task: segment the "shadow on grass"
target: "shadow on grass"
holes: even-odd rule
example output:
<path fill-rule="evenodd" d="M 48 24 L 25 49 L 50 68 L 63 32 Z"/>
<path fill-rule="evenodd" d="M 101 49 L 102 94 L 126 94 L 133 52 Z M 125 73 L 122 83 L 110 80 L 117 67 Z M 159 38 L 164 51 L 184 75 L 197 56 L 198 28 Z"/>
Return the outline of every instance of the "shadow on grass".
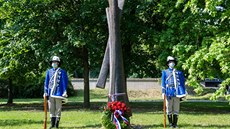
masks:
<path fill-rule="evenodd" d="M 43 122 L 44 121 L 38 121 L 25 119 L 16 120 L 12 119 L 10 120 L 0 120 L 0 128 L 2 126 L 3 127 L 7 125 L 13 126 L 24 125 L 29 124 L 27 125 L 34 124 L 41 124 L 42 126 Z"/>
<path fill-rule="evenodd" d="M 221 114 L 230 113 L 230 106 L 228 102 L 182 102 L 180 108 L 181 112 L 192 113 L 196 112 L 194 113 L 209 114 L 217 114 L 215 113 Z M 130 105 L 133 112 L 138 113 L 142 113 L 153 112 L 155 113 L 164 111 L 163 110 L 163 103 L 161 102 L 130 102 Z M 43 107 L 43 103 L 32 103 L 28 104 L 15 104 L 11 105 L 1 104 L 0 107 L 1 112 L 2 111 L 15 110 L 38 110 L 42 111 L 44 109 Z M 63 111 L 74 110 L 84 110 L 83 102 L 67 102 L 69 103 L 63 105 Z M 106 106 L 106 102 L 91 102 L 90 105 L 91 105 L 89 109 L 86 110 L 101 111 L 103 110 L 103 106 Z"/>
<path fill-rule="evenodd" d="M 13 103 L 15 104 L 0 104 L 0 111 L 4 111 L 19 110 L 23 110 L 21 111 L 26 110 L 44 110 L 43 103 L 35 103 L 23 104 L 19 103 L 21 104 L 17 104 Z"/>
<path fill-rule="evenodd" d="M 184 112 L 192 114 L 194 113 L 195 114 L 223 114 L 230 113 L 230 106 L 228 102 L 183 102 L 182 104 L 181 102 L 180 111 L 183 112 Z M 161 102 L 133 102 L 135 103 L 130 103 L 132 111 L 136 113 L 147 113 L 147 112 L 151 113 L 155 113 L 162 112 L 163 110 L 163 103 Z"/>
<path fill-rule="evenodd" d="M 194 124 L 196 125 L 192 124 L 194 125 L 188 124 L 182 124 L 178 126 L 181 128 L 203 128 L 201 129 L 206 128 L 218 128 L 216 129 L 225 128 L 229 128 L 230 126 L 230 124 L 226 125 L 211 125 L 213 124 L 208 125 Z"/>
<path fill-rule="evenodd" d="M 28 120 L 24 119 L 20 120 L 16 120 L 12 119 L 13 120 L 0 120 L 0 127 L 2 129 L 1 127 L 5 127 L 6 125 L 9 126 L 22 126 L 23 128 L 23 125 L 28 125 L 35 124 L 43 126 L 41 125 L 43 125 L 43 121 Z M 72 128 L 79 129 L 77 128 L 82 129 L 87 128 L 85 129 L 92 128 L 101 128 L 101 124 L 96 124 L 92 125 L 78 126 L 80 127 L 76 126 L 70 127 L 59 127 L 59 129 L 74 129 Z M 47 122 L 47 127 L 49 127 L 50 126 Z"/>
<path fill-rule="evenodd" d="M 93 124 L 95 125 L 90 125 L 80 126 L 66 127 L 60 127 L 57 129 L 97 129 L 101 128 L 101 124 L 95 124 L 97 125 Z"/>
<path fill-rule="evenodd" d="M 156 125 L 132 125 L 132 129 L 150 129 L 159 128 L 163 127 L 163 123 L 162 125 L 158 125 L 154 124 Z"/>
<path fill-rule="evenodd" d="M 192 129 L 190 128 L 201 128 L 203 129 L 208 128 L 206 129 L 215 128 L 219 129 L 224 128 L 229 128 L 230 126 L 230 125 L 210 125 L 212 124 L 208 125 L 204 125 L 196 124 L 198 125 L 190 124 L 181 124 L 177 126 L 180 128 L 186 128 L 184 129 L 188 128 Z M 154 124 L 152 125 L 143 125 L 133 126 L 133 128 L 131 129 L 150 129 L 159 128 L 163 128 L 163 124 Z M 169 128 L 168 126 L 167 124 L 167 128 Z"/>

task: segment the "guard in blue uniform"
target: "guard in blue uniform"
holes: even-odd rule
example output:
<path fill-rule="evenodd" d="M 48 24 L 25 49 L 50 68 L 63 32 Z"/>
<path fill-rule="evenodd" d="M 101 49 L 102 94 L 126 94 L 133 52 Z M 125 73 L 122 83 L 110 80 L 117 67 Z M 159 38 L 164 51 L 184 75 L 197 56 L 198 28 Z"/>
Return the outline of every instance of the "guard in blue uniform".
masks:
<path fill-rule="evenodd" d="M 46 74 L 45 82 L 44 87 L 44 96 L 47 96 L 48 98 L 48 102 L 50 115 L 51 123 L 50 129 L 54 127 L 58 128 L 61 115 L 62 104 L 62 100 L 66 98 L 67 96 L 68 77 L 66 71 L 60 68 L 60 59 L 58 56 L 54 56 L 50 62 L 52 66 L 52 68 L 47 71 Z"/>
<path fill-rule="evenodd" d="M 177 128 L 177 124 L 179 111 L 180 107 L 180 99 L 186 96 L 185 81 L 183 73 L 180 71 L 175 69 L 174 67 L 177 63 L 177 60 L 173 57 L 169 56 L 168 55 L 167 60 L 168 69 L 162 71 L 162 98 L 165 94 L 167 98 L 166 101 L 166 111 L 168 116 L 169 126 L 172 128 Z"/>

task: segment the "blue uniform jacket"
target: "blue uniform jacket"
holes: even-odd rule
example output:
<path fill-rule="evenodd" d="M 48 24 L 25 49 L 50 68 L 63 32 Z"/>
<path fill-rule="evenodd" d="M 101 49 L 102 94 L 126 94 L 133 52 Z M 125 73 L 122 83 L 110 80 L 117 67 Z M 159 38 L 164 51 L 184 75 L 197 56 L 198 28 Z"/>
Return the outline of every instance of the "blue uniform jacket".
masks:
<path fill-rule="evenodd" d="M 178 70 L 175 70 L 175 74 L 176 78 L 175 77 L 176 83 L 177 86 L 175 86 L 173 74 L 171 73 L 173 73 L 173 69 L 169 68 L 167 70 L 163 70 L 162 73 L 162 93 L 165 93 L 168 98 L 173 97 L 177 97 L 181 98 L 186 96 L 185 81 L 184 76 L 182 72 Z"/>
<path fill-rule="evenodd" d="M 62 96 L 64 92 L 66 92 L 68 84 L 68 78 L 67 74 L 65 70 L 59 69 L 58 73 L 57 74 L 57 78 L 56 83 L 57 81 L 56 88 L 54 90 L 52 95 L 57 96 L 63 97 Z M 44 93 L 47 93 L 48 96 L 51 96 L 51 92 L 53 85 L 54 81 L 54 77 L 53 77 L 55 73 L 55 72 L 57 69 L 52 68 L 50 69 L 46 72 L 46 75 L 44 87 Z"/>

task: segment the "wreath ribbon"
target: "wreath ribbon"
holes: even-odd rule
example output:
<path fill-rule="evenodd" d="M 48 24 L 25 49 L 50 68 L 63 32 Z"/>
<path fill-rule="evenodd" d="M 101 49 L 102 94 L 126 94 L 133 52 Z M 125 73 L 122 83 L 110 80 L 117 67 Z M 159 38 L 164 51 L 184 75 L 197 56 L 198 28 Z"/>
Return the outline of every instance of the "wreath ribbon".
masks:
<path fill-rule="evenodd" d="M 114 124 L 116 125 L 116 129 L 121 129 L 120 123 L 118 119 L 118 118 L 120 115 L 125 124 L 129 125 L 129 121 L 123 116 L 121 115 L 123 114 L 122 111 L 118 110 L 115 110 L 114 113 L 113 117 L 114 115 Z M 117 113 L 118 115 L 119 116 L 116 115 Z"/>

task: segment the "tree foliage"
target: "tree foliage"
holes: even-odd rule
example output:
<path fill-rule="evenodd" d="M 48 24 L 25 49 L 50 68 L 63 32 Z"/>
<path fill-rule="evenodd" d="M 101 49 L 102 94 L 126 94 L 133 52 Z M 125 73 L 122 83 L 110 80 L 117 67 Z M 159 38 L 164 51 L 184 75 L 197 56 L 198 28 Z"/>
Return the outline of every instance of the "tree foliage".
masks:
<path fill-rule="evenodd" d="M 0 57 L 1 78 L 13 78 L 14 84 L 23 86 L 33 84 L 43 84 L 43 77 L 46 70 L 49 66 L 49 63 L 51 56 L 56 55 L 60 56 L 62 60 L 62 65 L 69 73 L 70 76 L 75 70 L 82 71 L 82 60 L 83 46 L 87 46 L 90 51 L 90 59 L 98 58 L 97 52 L 100 53 L 104 51 L 95 46 L 102 46 L 103 40 L 105 38 L 104 34 L 106 29 L 106 25 L 101 23 L 106 22 L 105 16 L 96 17 L 104 10 L 105 3 L 93 1 L 95 3 L 90 5 L 88 1 L 75 1 L 69 0 L 65 1 L 57 0 L 48 0 L 44 1 L 38 0 L 28 0 L 16 1 L 18 0 L 6 1 L 2 0 L 0 6 L 1 18 L 1 29 L 2 31 L 1 36 L 2 38 L 0 42 Z M 91 65 L 93 70 L 95 65 Z"/>
<path fill-rule="evenodd" d="M 230 46 L 229 25 L 230 17 L 229 0 L 211 0 L 207 1 L 189 0 L 186 1 L 182 0 L 173 1 L 165 0 L 126 0 L 120 27 L 125 69 L 125 73 L 127 77 L 137 77 L 141 78 L 148 77 L 160 77 L 160 71 L 166 67 L 166 59 L 168 55 L 176 56 L 179 62 L 176 68 L 184 70 L 188 85 L 195 87 L 198 93 L 202 93 L 202 88 L 199 83 L 206 78 L 212 78 L 216 77 L 223 80 L 222 86 L 212 98 L 217 98 L 223 94 L 226 86 L 230 84 L 229 56 Z M 68 72 L 71 76 L 76 70 L 82 78 L 83 69 L 82 66 L 84 48 L 87 48 L 89 54 L 88 59 L 91 77 L 97 77 L 101 64 L 108 37 L 108 30 L 106 18 L 105 9 L 108 5 L 108 1 L 88 0 L 20 0 L 0 0 L 0 26 L 1 30 L 0 49 L 0 78 L 13 79 L 13 83 L 21 86 L 25 85 L 42 84 L 45 71 L 49 66 L 49 60 L 52 55 L 59 55 L 63 61 L 62 65 Z"/>
<path fill-rule="evenodd" d="M 229 61 L 230 43 L 230 37 L 229 32 L 230 34 L 229 28 L 230 29 L 229 23 L 230 19 L 230 11 L 229 7 L 230 3 L 228 0 L 224 0 L 216 1 L 215 0 L 205 1 L 202 2 L 190 0 L 184 3 L 182 0 L 178 0 L 177 6 L 184 6 L 183 12 L 191 10 L 192 14 L 190 15 L 197 17 L 201 25 L 202 40 L 198 41 L 200 42 L 199 48 L 193 53 L 195 54 L 190 55 L 186 61 L 183 65 L 184 69 L 188 70 L 188 84 L 195 87 L 198 93 L 202 92 L 202 88 L 198 82 L 207 78 L 219 78 L 223 80 L 221 86 L 212 97 L 212 99 L 216 99 L 224 95 L 226 88 L 230 83 L 230 79 L 229 77 L 230 73 L 229 69 L 230 65 Z M 226 95 L 226 99 L 229 99 L 229 95 Z"/>

